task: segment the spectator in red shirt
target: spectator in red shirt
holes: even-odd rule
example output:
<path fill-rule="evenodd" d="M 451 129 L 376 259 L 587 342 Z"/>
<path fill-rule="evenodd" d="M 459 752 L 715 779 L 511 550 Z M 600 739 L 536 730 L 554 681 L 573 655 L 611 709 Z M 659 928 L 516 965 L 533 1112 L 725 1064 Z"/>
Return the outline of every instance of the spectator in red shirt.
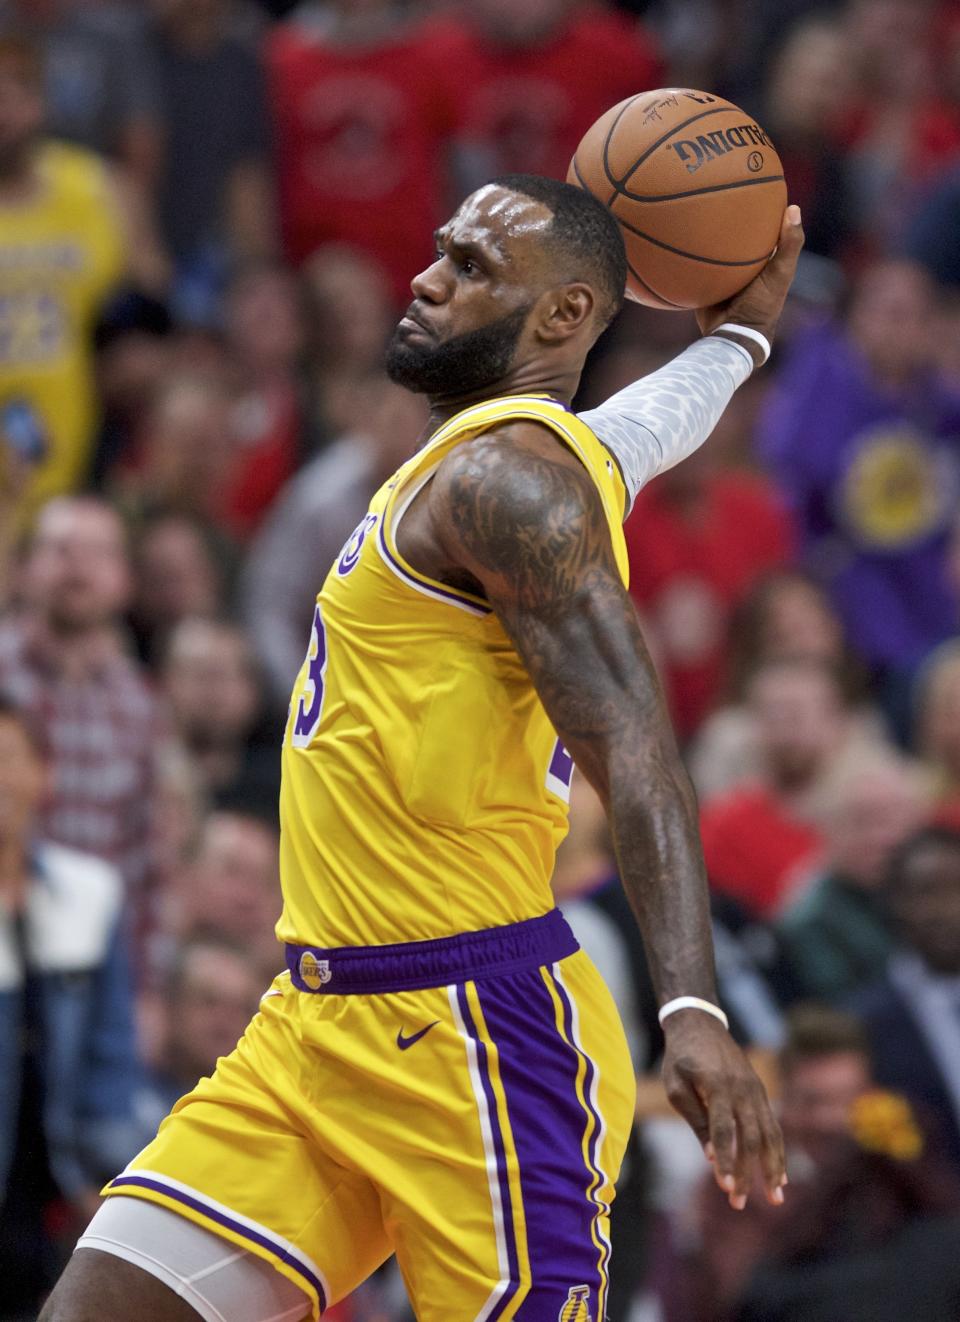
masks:
<path fill-rule="evenodd" d="M 513 0 L 473 0 L 459 15 L 436 25 L 435 40 L 446 67 L 457 71 L 457 161 L 460 187 L 466 192 L 503 172 L 522 171 L 563 178 L 579 139 L 599 116 L 621 99 L 660 85 L 664 70 L 653 37 L 639 23 L 601 3 L 583 3 L 579 0 L 541 0 L 520 4 Z"/>
<path fill-rule="evenodd" d="M 936 5 L 909 0 L 848 0 L 846 22 L 857 64 L 860 93 L 845 128 L 850 166 L 856 185 L 857 224 L 881 250 L 901 237 L 905 219 L 913 209 L 917 198 L 960 154 L 960 121 L 956 93 L 956 15 L 946 6 L 938 17 Z"/>
<path fill-rule="evenodd" d="M 408 299 L 409 281 L 430 257 L 430 234 L 443 217 L 443 143 L 452 126 L 450 95 L 452 68 L 444 69 L 434 44 L 422 28 L 402 23 L 387 0 L 369 0 L 358 6 L 350 0 L 335 0 L 312 17 L 306 9 L 268 34 L 266 55 L 279 180 L 281 225 L 287 255 L 299 264 L 326 241 L 350 242 L 378 259 L 389 272 L 398 302 Z"/>
<path fill-rule="evenodd" d="M 829 773 L 835 766 L 847 732 L 841 687 L 831 668 L 805 658 L 765 664 L 748 684 L 747 701 L 754 715 L 764 763 L 763 778 L 749 780 L 707 802 L 701 813 L 701 832 L 708 876 L 713 889 L 736 900 L 754 917 L 773 917 L 797 892 L 802 882 L 810 878 L 824 846 L 820 825 Z"/>
<path fill-rule="evenodd" d="M 234 450 L 232 469 L 224 494 L 225 513 L 231 532 L 241 541 L 254 532 L 279 491 L 297 467 L 303 446 L 303 390 L 299 372 L 306 342 L 305 307 L 295 277 L 284 268 L 269 264 L 258 264 L 240 271 L 231 284 L 226 301 L 226 334 L 236 376 L 237 394 L 232 411 Z"/>
<path fill-rule="evenodd" d="M 724 664 L 731 613 L 762 574 L 789 561 L 793 540 L 791 522 L 771 483 L 761 476 L 721 465 L 725 442 L 740 430 L 749 392 L 735 395 L 710 442 L 680 464 L 660 476 L 639 494 L 625 529 L 631 567 L 630 592 L 659 639 L 664 677 L 674 725 L 681 739 L 689 739 L 715 702 Z"/>

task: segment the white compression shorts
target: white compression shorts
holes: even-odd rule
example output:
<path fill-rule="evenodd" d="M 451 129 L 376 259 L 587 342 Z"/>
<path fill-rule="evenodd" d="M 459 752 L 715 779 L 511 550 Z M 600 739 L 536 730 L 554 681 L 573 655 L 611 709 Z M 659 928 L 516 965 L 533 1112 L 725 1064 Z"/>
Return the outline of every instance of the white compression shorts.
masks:
<path fill-rule="evenodd" d="M 627 487 L 629 512 L 640 489 L 654 476 L 671 468 L 692 453 L 708 438 L 737 388 L 749 377 L 755 365 L 747 348 L 721 336 L 709 336 L 699 340 L 659 370 L 628 385 L 598 407 L 579 415 L 617 460 Z"/>
<path fill-rule="evenodd" d="M 266 1261 L 164 1207 L 140 1199 L 115 1195 L 103 1202 L 76 1246 L 116 1255 L 160 1280 L 194 1309 L 205 1322 L 301 1322 L 312 1315 L 307 1295 Z"/>

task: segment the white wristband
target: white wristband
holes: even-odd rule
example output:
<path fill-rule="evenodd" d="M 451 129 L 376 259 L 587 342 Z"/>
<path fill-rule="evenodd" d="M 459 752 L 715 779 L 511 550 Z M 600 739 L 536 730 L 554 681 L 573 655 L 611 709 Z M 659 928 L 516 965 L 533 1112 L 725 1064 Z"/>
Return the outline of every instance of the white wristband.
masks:
<path fill-rule="evenodd" d="M 760 346 L 763 352 L 763 364 L 769 359 L 771 352 L 771 344 L 767 337 L 757 330 L 732 323 L 724 323 L 711 333 L 714 334 L 718 331 L 724 331 L 737 334 L 751 340 Z"/>
<path fill-rule="evenodd" d="M 711 1015 L 720 1021 L 726 1030 L 730 1028 L 727 1017 L 723 1010 L 709 1001 L 694 996 L 681 996 L 668 1002 L 661 1007 L 658 1013 L 659 1022 L 662 1026 L 666 1018 L 677 1011 L 685 1009 L 697 1009 Z"/>

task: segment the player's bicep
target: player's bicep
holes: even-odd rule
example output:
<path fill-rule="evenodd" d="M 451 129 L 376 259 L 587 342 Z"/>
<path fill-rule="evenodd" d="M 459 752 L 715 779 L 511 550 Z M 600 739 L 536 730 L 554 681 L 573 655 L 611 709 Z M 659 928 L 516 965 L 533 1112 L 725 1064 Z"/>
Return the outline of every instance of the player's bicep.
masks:
<path fill-rule="evenodd" d="M 567 455 L 549 435 L 538 428 L 519 436 L 492 432 L 456 449 L 440 466 L 431 486 L 430 499 L 432 523 L 452 564 L 473 574 L 493 603 L 509 601 L 547 611 L 565 607 L 593 558 L 605 551 L 612 557 L 609 536 L 596 487 L 581 464 Z"/>
<path fill-rule="evenodd" d="M 598 789 L 606 784 L 612 753 L 620 741 L 638 738 L 642 727 L 663 717 L 659 689 L 635 611 L 616 567 L 609 529 L 595 485 L 583 468 L 534 449 L 500 446 L 494 441 L 467 446 L 437 488 L 438 513 L 449 555 L 478 579 L 516 648 L 561 739 Z"/>

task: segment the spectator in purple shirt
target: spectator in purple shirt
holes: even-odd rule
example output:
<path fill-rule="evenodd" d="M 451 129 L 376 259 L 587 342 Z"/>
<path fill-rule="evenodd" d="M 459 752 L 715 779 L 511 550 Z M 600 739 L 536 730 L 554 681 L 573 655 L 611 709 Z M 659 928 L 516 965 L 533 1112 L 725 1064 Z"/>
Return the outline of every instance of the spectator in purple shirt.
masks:
<path fill-rule="evenodd" d="M 760 426 L 760 453 L 796 510 L 807 566 L 828 590 L 853 645 L 874 671 L 890 680 L 909 675 L 930 649 L 956 630 L 958 601 L 947 572 L 947 548 L 960 485 L 960 395 L 935 371 L 932 328 L 937 291 L 921 268 L 905 262 L 890 262 L 867 269 L 855 289 L 845 323 L 797 342 L 777 379 Z"/>

